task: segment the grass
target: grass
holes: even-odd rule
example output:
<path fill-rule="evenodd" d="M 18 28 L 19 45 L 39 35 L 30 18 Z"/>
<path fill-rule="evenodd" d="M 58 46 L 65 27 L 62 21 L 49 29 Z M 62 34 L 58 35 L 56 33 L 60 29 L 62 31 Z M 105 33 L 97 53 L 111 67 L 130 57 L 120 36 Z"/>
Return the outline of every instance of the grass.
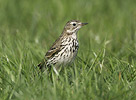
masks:
<path fill-rule="evenodd" d="M 0 3 L 0 100 L 136 100 L 136 79 L 136 25 L 136 0 L 77 0 L 39 0 L 35 1 L 31 0 L 1 0 Z M 80 45 L 78 56 L 73 64 L 64 68 L 61 72 L 59 76 L 60 80 L 56 80 L 56 75 L 52 72 L 52 80 L 45 74 L 47 73 L 38 74 L 38 70 L 35 66 L 42 60 L 46 52 L 54 41 L 60 34 L 66 22 L 72 19 L 77 19 L 83 22 L 88 22 L 89 24 L 81 29 L 78 33 L 78 37 Z"/>

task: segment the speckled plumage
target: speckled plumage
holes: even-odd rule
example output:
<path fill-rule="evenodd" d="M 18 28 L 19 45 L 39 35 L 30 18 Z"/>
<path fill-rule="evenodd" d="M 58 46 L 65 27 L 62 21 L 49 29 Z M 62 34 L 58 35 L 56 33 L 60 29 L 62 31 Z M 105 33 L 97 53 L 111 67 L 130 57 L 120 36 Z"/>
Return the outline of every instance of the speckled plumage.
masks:
<path fill-rule="evenodd" d="M 88 23 L 81 23 L 80 21 L 74 20 L 70 20 L 72 21 L 68 21 L 65 26 L 63 31 L 59 38 L 57 39 L 48 51 L 45 56 L 45 59 L 37 66 L 41 69 L 43 69 L 50 66 L 50 65 L 54 65 L 58 67 L 58 66 L 63 65 L 65 65 L 72 62 L 75 58 L 77 54 L 79 46 L 78 44 L 77 33 L 79 29 L 83 26 L 87 24 Z"/>

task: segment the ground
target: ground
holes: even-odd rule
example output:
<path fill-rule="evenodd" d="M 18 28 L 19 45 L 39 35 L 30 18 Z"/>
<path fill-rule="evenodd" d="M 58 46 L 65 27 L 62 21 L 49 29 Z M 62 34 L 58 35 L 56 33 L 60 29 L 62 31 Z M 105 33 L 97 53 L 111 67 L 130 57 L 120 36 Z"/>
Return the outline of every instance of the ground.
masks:
<path fill-rule="evenodd" d="M 136 100 L 136 40 L 136 0 L 67 0 L 26 0 L 1 0 L 0 3 L 0 100 L 45 100 Z M 36 65 L 43 59 L 45 54 L 52 44 L 60 35 L 66 22 L 74 19 L 79 20 L 83 22 L 88 22 L 89 24 L 81 29 L 78 33 L 79 45 L 79 49 L 78 56 L 73 64 L 69 65 L 62 69 L 58 79 L 53 71 L 49 78 L 47 73 L 40 73 Z"/>

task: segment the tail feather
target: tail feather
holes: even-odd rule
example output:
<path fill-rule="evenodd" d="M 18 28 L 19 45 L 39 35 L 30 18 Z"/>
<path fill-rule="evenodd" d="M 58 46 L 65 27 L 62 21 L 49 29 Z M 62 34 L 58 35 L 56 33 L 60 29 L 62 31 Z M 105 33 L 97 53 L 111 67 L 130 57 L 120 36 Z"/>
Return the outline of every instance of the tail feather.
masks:
<path fill-rule="evenodd" d="M 47 68 L 46 64 L 47 60 L 45 58 L 42 62 L 37 65 L 38 68 L 42 71 L 43 71 Z"/>
<path fill-rule="evenodd" d="M 44 64 L 40 63 L 37 65 L 40 70 L 42 70 L 43 66 L 43 65 Z"/>

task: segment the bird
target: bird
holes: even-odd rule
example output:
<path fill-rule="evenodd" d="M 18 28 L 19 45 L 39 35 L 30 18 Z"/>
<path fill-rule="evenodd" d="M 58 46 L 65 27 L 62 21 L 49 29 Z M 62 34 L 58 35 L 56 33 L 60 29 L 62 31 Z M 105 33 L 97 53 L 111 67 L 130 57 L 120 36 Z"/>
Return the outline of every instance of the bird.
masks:
<path fill-rule="evenodd" d="M 48 68 L 51 68 L 51 66 L 54 66 L 53 69 L 58 76 L 58 71 L 57 71 L 59 67 L 60 66 L 64 66 L 68 64 L 69 64 L 74 61 L 74 60 L 77 55 L 79 47 L 79 43 L 77 37 L 77 33 L 81 27 L 88 24 L 89 23 L 82 23 L 81 21 L 77 20 L 72 20 L 68 21 L 64 27 L 64 28 L 60 36 L 59 37 L 53 44 L 50 48 L 45 55 L 43 60 L 38 65 L 39 69 L 43 71 Z"/>

